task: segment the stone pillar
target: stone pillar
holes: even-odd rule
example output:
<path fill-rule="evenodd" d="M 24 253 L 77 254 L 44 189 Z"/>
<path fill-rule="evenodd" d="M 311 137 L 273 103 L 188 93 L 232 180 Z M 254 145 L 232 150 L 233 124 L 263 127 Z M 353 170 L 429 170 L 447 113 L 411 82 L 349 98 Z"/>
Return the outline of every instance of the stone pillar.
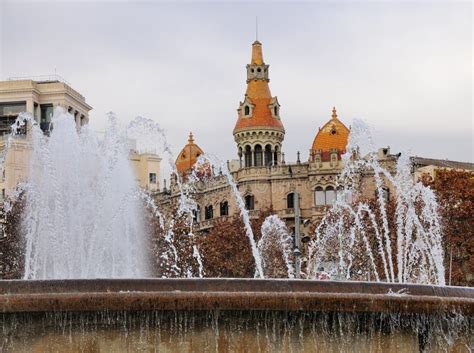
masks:
<path fill-rule="evenodd" d="M 26 112 L 31 114 L 34 115 L 34 103 L 32 99 L 28 99 L 26 102 Z"/>
<path fill-rule="evenodd" d="M 37 102 L 36 104 L 37 104 L 35 108 L 34 109 L 34 118 L 37 123 L 40 123 L 41 117 L 41 111 L 40 106 Z"/>
<path fill-rule="evenodd" d="M 254 159 L 254 148 L 251 148 L 250 153 L 250 167 L 253 167 L 255 162 Z"/>
<path fill-rule="evenodd" d="M 78 130 L 81 126 L 81 124 L 80 113 L 77 111 L 74 112 L 74 117 L 76 125 L 76 127 Z"/>

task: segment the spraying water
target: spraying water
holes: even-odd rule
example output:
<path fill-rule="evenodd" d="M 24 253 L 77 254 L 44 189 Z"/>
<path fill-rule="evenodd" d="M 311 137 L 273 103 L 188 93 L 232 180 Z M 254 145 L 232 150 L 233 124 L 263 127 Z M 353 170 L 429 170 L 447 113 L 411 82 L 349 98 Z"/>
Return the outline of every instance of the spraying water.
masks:
<path fill-rule="evenodd" d="M 268 273 L 274 270 L 276 266 L 273 265 L 272 261 L 274 261 L 275 247 L 281 252 L 282 259 L 286 267 L 286 278 L 294 278 L 295 269 L 291 256 L 293 240 L 289 233 L 285 223 L 276 215 L 272 215 L 267 217 L 262 225 L 261 230 L 262 236 L 257 245 L 262 261 L 263 268 L 265 272 L 266 277 L 269 277 Z"/>
<path fill-rule="evenodd" d="M 402 155 L 398 160 L 396 170 L 392 171 L 382 165 L 378 160 L 368 127 L 361 121 L 355 121 L 351 131 L 349 144 L 344 159 L 345 167 L 339 178 L 340 185 L 334 206 L 325 216 L 316 231 L 316 238 L 310 246 L 310 259 L 307 270 L 309 277 L 315 277 L 317 272 L 323 269 L 330 272 L 333 278 L 383 281 L 387 282 L 445 284 L 443 258 L 442 236 L 436 199 L 433 191 L 419 183 L 415 183 L 410 173 L 409 159 Z M 376 198 L 374 203 L 362 200 L 363 193 L 357 188 L 361 185 L 360 175 L 369 175 L 373 177 Z M 389 204 L 388 184 L 393 188 L 395 200 L 394 204 Z"/>
<path fill-rule="evenodd" d="M 200 156 L 196 162 L 191 176 L 191 180 L 196 181 L 200 180 L 202 172 L 209 168 L 213 167 L 221 171 L 230 187 L 241 216 L 244 223 L 246 234 L 248 238 L 255 264 L 255 277 L 264 278 L 264 275 L 261 256 L 260 256 L 251 226 L 250 221 L 249 213 L 245 206 L 245 203 L 229 170 L 228 169 L 226 164 L 221 161 L 216 157 L 209 154 L 205 154 Z"/>
<path fill-rule="evenodd" d="M 25 279 L 101 278 L 143 277 L 148 275 L 148 261 L 142 202 L 129 161 L 125 135 L 119 131 L 115 116 L 109 113 L 109 125 L 102 142 L 89 127 L 85 126 L 78 132 L 72 116 L 57 108 L 52 119 L 53 129 L 47 138 L 29 115 L 21 115 L 19 121 L 26 119 L 31 125 L 31 162 L 29 168 L 29 178 L 25 188 L 26 204 L 23 228 L 26 238 Z"/>

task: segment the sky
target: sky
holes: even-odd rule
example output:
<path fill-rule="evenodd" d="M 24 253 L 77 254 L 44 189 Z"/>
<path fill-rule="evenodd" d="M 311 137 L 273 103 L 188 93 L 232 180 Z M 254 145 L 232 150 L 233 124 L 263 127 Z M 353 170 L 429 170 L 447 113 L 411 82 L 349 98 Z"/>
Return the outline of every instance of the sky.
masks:
<path fill-rule="evenodd" d="M 124 125 L 137 115 L 152 118 L 164 128 L 176 156 L 185 144 L 190 130 L 194 133 L 196 143 L 206 152 L 212 153 L 224 160 L 238 158 L 232 133 L 237 117 L 237 109 L 246 89 L 246 64 L 250 62 L 251 45 L 256 36 L 255 20 L 258 16 L 258 39 L 262 42 L 265 62 L 270 65 L 270 88 L 281 104 L 280 112 L 286 132 L 283 148 L 287 161 L 295 161 L 298 150 L 305 161 L 317 130 L 330 118 L 332 106 L 336 106 L 339 117 L 349 127 L 354 118 L 363 119 L 374 129 L 376 142 L 379 147 L 390 146 L 393 153 L 401 152 L 420 156 L 474 162 L 473 90 L 473 7 L 471 1 L 379 1 L 253 2 L 49 1 L 0 0 L 0 78 L 59 74 L 84 96 L 93 109 L 90 114 L 90 123 L 96 131 L 104 131 L 107 126 L 106 112 L 113 111 Z"/>

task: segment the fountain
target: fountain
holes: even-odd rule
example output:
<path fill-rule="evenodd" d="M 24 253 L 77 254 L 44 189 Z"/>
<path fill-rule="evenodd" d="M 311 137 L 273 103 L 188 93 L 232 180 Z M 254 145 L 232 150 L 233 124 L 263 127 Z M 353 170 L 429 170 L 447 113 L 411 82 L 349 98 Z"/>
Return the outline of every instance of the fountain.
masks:
<path fill-rule="evenodd" d="M 147 204 L 158 218 L 170 246 L 166 256 L 177 261 L 173 245 L 172 227 L 165 229 L 165 220 L 153 201 L 137 190 L 127 161 L 126 138 L 118 129 L 113 114 L 105 139 L 101 142 L 87 126 L 77 135 L 71 116 L 59 111 L 55 116 L 50 138 L 32 126 L 33 157 L 30 181 L 22 188 L 28 203 L 24 228 L 27 244 L 25 280 L 0 280 L 1 333 L 0 352 L 116 352 L 120 351 L 243 352 L 468 352 L 473 346 L 474 289 L 443 286 L 439 225 L 436 216 L 436 205 L 430 191 L 407 183 L 402 162 L 395 177 L 387 174 L 370 157 L 358 163 L 355 157 L 362 152 L 356 146 L 346 156 L 346 168 L 340 178 L 354 186 L 343 191 L 332 212 L 317 230 L 304 280 L 291 279 L 294 272 L 289 235 L 283 222 L 275 216 L 268 217 L 262 228 L 263 237 L 256 243 L 242 199 L 225 165 L 208 155 L 199 160 L 198 167 L 208 163 L 219 166 L 233 190 L 243 218 L 256 269 L 255 279 L 170 278 L 148 278 L 146 233 L 143 224 L 143 205 Z M 392 253 L 394 239 L 383 212 L 371 213 L 369 204 L 348 202 L 346 195 L 356 193 L 356 179 L 351 179 L 356 168 L 373 168 L 378 189 L 386 179 L 398 187 L 400 204 L 395 213 L 399 229 L 396 233 L 397 251 Z M 262 279 L 268 273 L 273 241 L 277 241 L 288 279 Z M 181 193 L 178 213 L 192 222 L 193 205 L 190 186 L 183 184 L 175 173 Z M 333 275 L 350 281 L 320 281 L 311 279 L 322 262 L 335 262 Z M 132 135 L 144 128 L 152 134 L 162 135 L 162 130 L 149 120 L 139 118 L 128 127 Z M 193 246 L 193 254 L 203 277 L 201 253 Z M 365 246 L 363 254 L 351 254 L 357 241 Z M 423 208 L 422 219 L 412 212 L 417 204 Z M 367 278 L 369 271 L 378 282 L 354 281 Z M 377 205 L 384 205 L 381 188 Z"/>
<path fill-rule="evenodd" d="M 47 138 L 37 124 L 31 124 L 31 117 L 23 115 L 19 117 L 19 122 L 28 121 L 32 127 L 30 132 L 32 149 L 28 183 L 24 185 L 20 192 L 24 192 L 26 204 L 23 226 L 26 242 L 25 270 L 24 279 L 106 278 L 110 277 L 121 278 L 145 277 L 149 275 L 146 248 L 146 237 L 142 216 L 140 194 L 128 162 L 128 151 L 125 136 L 119 132 L 114 114 L 109 114 L 109 126 L 102 141 L 86 125 L 78 135 L 73 119 L 58 107 L 52 121 L 54 128 Z"/>
<path fill-rule="evenodd" d="M 322 263 L 331 264 L 330 275 L 345 279 L 370 280 L 371 275 L 377 281 L 408 283 L 445 284 L 441 229 L 435 196 L 432 190 L 413 180 L 409 172 L 410 168 L 408 159 L 403 153 L 398 159 L 395 175 L 381 165 L 374 151 L 370 130 L 362 121 L 356 120 L 352 127 L 347 152 L 344 156 L 345 166 L 339 178 L 340 186 L 335 203 L 319 225 L 316 231 L 316 236 L 310 247 L 310 260 L 308 264 L 308 274 L 313 277 Z M 354 201 L 355 198 L 361 199 L 362 191 L 357 188 L 358 176 L 362 173 L 373 173 L 376 189 L 376 203 L 371 205 L 369 200 Z M 389 189 L 384 188 L 388 183 L 394 188 L 396 197 L 393 214 L 395 226 L 389 227 L 390 213 L 387 194 Z"/>

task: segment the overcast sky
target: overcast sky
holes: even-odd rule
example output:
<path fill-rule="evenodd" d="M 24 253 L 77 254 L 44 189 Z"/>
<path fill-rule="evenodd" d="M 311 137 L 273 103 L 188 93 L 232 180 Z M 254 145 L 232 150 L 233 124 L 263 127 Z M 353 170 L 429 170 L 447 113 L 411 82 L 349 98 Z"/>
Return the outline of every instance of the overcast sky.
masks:
<path fill-rule="evenodd" d="M 0 0 L 1 45 L 0 50 L 0 78 L 52 74 L 55 70 L 83 95 L 94 109 L 90 114 L 91 123 L 96 130 L 104 130 L 107 112 L 114 111 L 124 124 L 138 115 L 149 117 L 157 121 L 165 128 L 176 155 L 186 142 L 188 133 L 192 130 L 199 145 L 207 152 L 211 152 L 224 159 L 237 158 L 232 132 L 237 116 L 237 108 L 245 93 L 246 65 L 250 59 L 251 44 L 255 38 L 255 15 L 259 23 L 259 40 L 263 43 L 264 59 L 270 66 L 271 90 L 281 104 L 281 115 L 286 131 L 283 148 L 287 161 L 295 161 L 298 149 L 306 161 L 316 131 L 330 118 L 332 105 L 336 105 L 340 119 L 349 126 L 354 118 L 365 119 L 377 132 L 377 142 L 380 147 L 390 145 L 393 152 L 409 152 L 413 155 L 473 162 L 472 21 L 473 12 L 471 1 L 416 2 L 402 1 L 279 2 L 242 3 L 196 2 L 167 3 L 163 2 L 62 1 L 40 2 Z"/>

